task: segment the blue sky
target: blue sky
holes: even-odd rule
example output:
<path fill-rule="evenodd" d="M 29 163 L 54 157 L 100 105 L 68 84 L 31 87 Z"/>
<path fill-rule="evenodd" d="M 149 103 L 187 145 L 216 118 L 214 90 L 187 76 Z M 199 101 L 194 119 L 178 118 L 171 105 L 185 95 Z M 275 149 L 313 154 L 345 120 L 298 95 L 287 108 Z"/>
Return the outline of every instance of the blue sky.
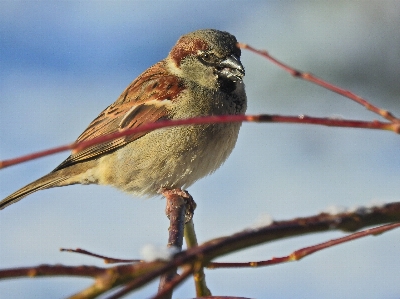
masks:
<path fill-rule="evenodd" d="M 146 68 L 165 57 L 180 35 L 201 28 L 213 28 L 229 31 L 241 41 L 267 50 L 279 59 L 357 93 L 374 103 L 399 115 L 400 37 L 398 33 L 400 4 L 396 1 L 158 1 L 22 1 L 1 1 L 0 9 L 0 160 L 73 141 L 102 110 L 115 100 L 127 85 Z M 332 205 L 349 207 L 400 200 L 400 139 L 395 134 L 375 131 L 280 124 L 244 124 L 235 150 L 226 163 L 214 174 L 198 182 L 189 189 L 198 205 L 195 215 L 195 225 L 200 242 L 239 231 L 251 226 L 262 215 L 269 214 L 275 219 L 285 219 L 317 213 Z M 139 258 L 141 248 L 147 244 L 166 244 L 168 223 L 164 213 L 164 201 L 160 199 L 142 200 L 103 186 L 71 186 L 38 192 L 0 212 L 0 268 L 50 263 L 103 265 L 99 260 L 57 251 L 61 247 L 80 247 L 102 254 L 124 258 Z M 208 282 L 213 294 L 268 298 L 396 298 L 400 292 L 397 276 L 400 265 L 398 240 L 400 232 L 394 231 L 377 237 L 363 239 L 318 253 L 299 262 L 259 269 L 206 271 Z M 293 78 L 261 58 L 244 51 L 242 61 L 246 68 L 245 80 L 249 103 L 248 113 L 302 114 L 371 120 L 379 118 L 352 102 L 330 92 Z M 56 278 L 7 281 L 0 282 L 0 298 L 63 298 L 88 285 L 90 280 Z M 63 153 L 0 171 L 0 199 L 50 171 L 69 154 Z M 338 231 L 262 245 L 224 258 L 225 261 L 261 260 L 288 254 L 294 250 L 344 235 Z M 175 295 L 180 298 L 191 298 L 195 294 L 190 281 L 179 288 Z M 153 285 L 129 298 L 146 298 L 155 292 Z"/>

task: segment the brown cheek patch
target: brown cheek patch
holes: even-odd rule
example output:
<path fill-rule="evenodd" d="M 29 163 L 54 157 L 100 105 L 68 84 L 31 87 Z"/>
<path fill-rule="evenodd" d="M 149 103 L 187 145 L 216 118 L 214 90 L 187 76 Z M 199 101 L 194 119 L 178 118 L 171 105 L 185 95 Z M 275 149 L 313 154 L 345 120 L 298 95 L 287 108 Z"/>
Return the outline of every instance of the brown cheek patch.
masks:
<path fill-rule="evenodd" d="M 170 51 L 170 56 L 177 66 L 179 67 L 182 60 L 182 59 L 191 54 L 196 54 L 200 50 L 207 50 L 208 48 L 207 44 L 203 41 L 199 39 L 195 39 L 186 37 L 181 37 L 178 41 L 174 48 Z"/>

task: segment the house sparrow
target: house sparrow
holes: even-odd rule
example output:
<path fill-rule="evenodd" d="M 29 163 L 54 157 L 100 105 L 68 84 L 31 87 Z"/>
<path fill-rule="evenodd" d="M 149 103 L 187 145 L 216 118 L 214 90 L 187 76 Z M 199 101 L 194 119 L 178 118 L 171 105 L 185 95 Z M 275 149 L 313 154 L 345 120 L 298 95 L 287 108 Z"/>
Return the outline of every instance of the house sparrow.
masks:
<path fill-rule="evenodd" d="M 245 72 L 240 60 L 241 53 L 234 36 L 226 32 L 210 29 L 193 32 L 182 36 L 166 58 L 146 70 L 130 84 L 115 102 L 108 107 L 93 120 L 85 131 L 78 137 L 77 141 L 87 140 L 129 128 L 138 127 L 146 123 L 211 115 L 242 114 L 246 111 L 246 96 L 242 79 Z M 75 184 L 94 184 L 109 185 L 138 196 L 155 196 L 160 189 L 173 189 L 186 188 L 199 179 L 215 171 L 227 158 L 234 148 L 241 124 L 237 123 L 192 125 L 164 128 L 149 132 L 138 133 L 93 146 L 71 155 L 50 173 L 20 189 L 0 202 L 0 210 L 38 190 Z"/>

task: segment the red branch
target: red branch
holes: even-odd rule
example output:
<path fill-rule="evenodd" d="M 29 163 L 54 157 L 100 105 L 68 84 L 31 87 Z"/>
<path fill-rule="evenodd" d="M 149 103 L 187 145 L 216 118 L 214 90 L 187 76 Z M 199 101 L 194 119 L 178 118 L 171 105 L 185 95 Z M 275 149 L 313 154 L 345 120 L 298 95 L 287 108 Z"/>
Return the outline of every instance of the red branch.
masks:
<path fill-rule="evenodd" d="M 379 115 L 393 123 L 400 124 L 400 120 L 388 111 L 377 107 L 371 104 L 366 100 L 348 90 L 343 89 L 338 87 L 315 76 L 310 73 L 303 72 L 295 69 L 281 62 L 275 58 L 270 55 L 267 51 L 263 50 L 259 50 L 252 47 L 244 43 L 238 43 L 238 46 L 243 49 L 246 49 L 263 57 L 267 59 L 281 68 L 292 75 L 293 77 L 302 79 L 313 83 L 327 89 L 344 96 L 358 103 L 363 106 L 367 109 Z"/>
<path fill-rule="evenodd" d="M 0 169 L 42 157 L 68 150 L 72 150 L 75 153 L 94 145 L 139 132 L 144 132 L 166 127 L 188 125 L 195 125 L 211 123 L 246 122 L 267 122 L 290 123 L 309 124 L 329 126 L 357 128 L 388 130 L 400 134 L 400 123 L 391 123 L 375 121 L 370 122 L 365 121 L 310 117 L 305 115 L 295 116 L 286 116 L 262 114 L 260 115 L 231 115 L 209 116 L 177 120 L 169 120 L 145 124 L 137 128 L 129 129 L 80 142 L 75 142 L 71 144 L 58 147 L 30 154 L 12 159 L 0 161 Z"/>

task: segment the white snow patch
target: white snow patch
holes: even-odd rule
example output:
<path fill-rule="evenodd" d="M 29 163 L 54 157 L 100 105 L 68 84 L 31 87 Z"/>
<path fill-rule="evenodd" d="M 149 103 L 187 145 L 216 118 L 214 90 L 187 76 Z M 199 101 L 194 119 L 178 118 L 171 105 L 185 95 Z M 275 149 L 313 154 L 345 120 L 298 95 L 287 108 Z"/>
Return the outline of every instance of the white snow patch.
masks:
<path fill-rule="evenodd" d="M 333 205 L 329 206 L 321 212 L 326 213 L 331 215 L 335 215 L 346 212 L 347 210 L 346 208 L 342 206 Z"/>
<path fill-rule="evenodd" d="M 167 261 L 171 259 L 173 255 L 179 252 L 180 250 L 176 247 L 156 246 L 152 244 L 146 244 L 141 250 L 141 255 L 143 260 L 147 262 L 151 262 L 157 260 L 165 260 Z"/>
<path fill-rule="evenodd" d="M 271 225 L 274 221 L 272 217 L 272 216 L 267 213 L 261 213 L 256 219 L 254 223 L 254 224 L 251 225 L 251 228 L 255 229 Z"/>

